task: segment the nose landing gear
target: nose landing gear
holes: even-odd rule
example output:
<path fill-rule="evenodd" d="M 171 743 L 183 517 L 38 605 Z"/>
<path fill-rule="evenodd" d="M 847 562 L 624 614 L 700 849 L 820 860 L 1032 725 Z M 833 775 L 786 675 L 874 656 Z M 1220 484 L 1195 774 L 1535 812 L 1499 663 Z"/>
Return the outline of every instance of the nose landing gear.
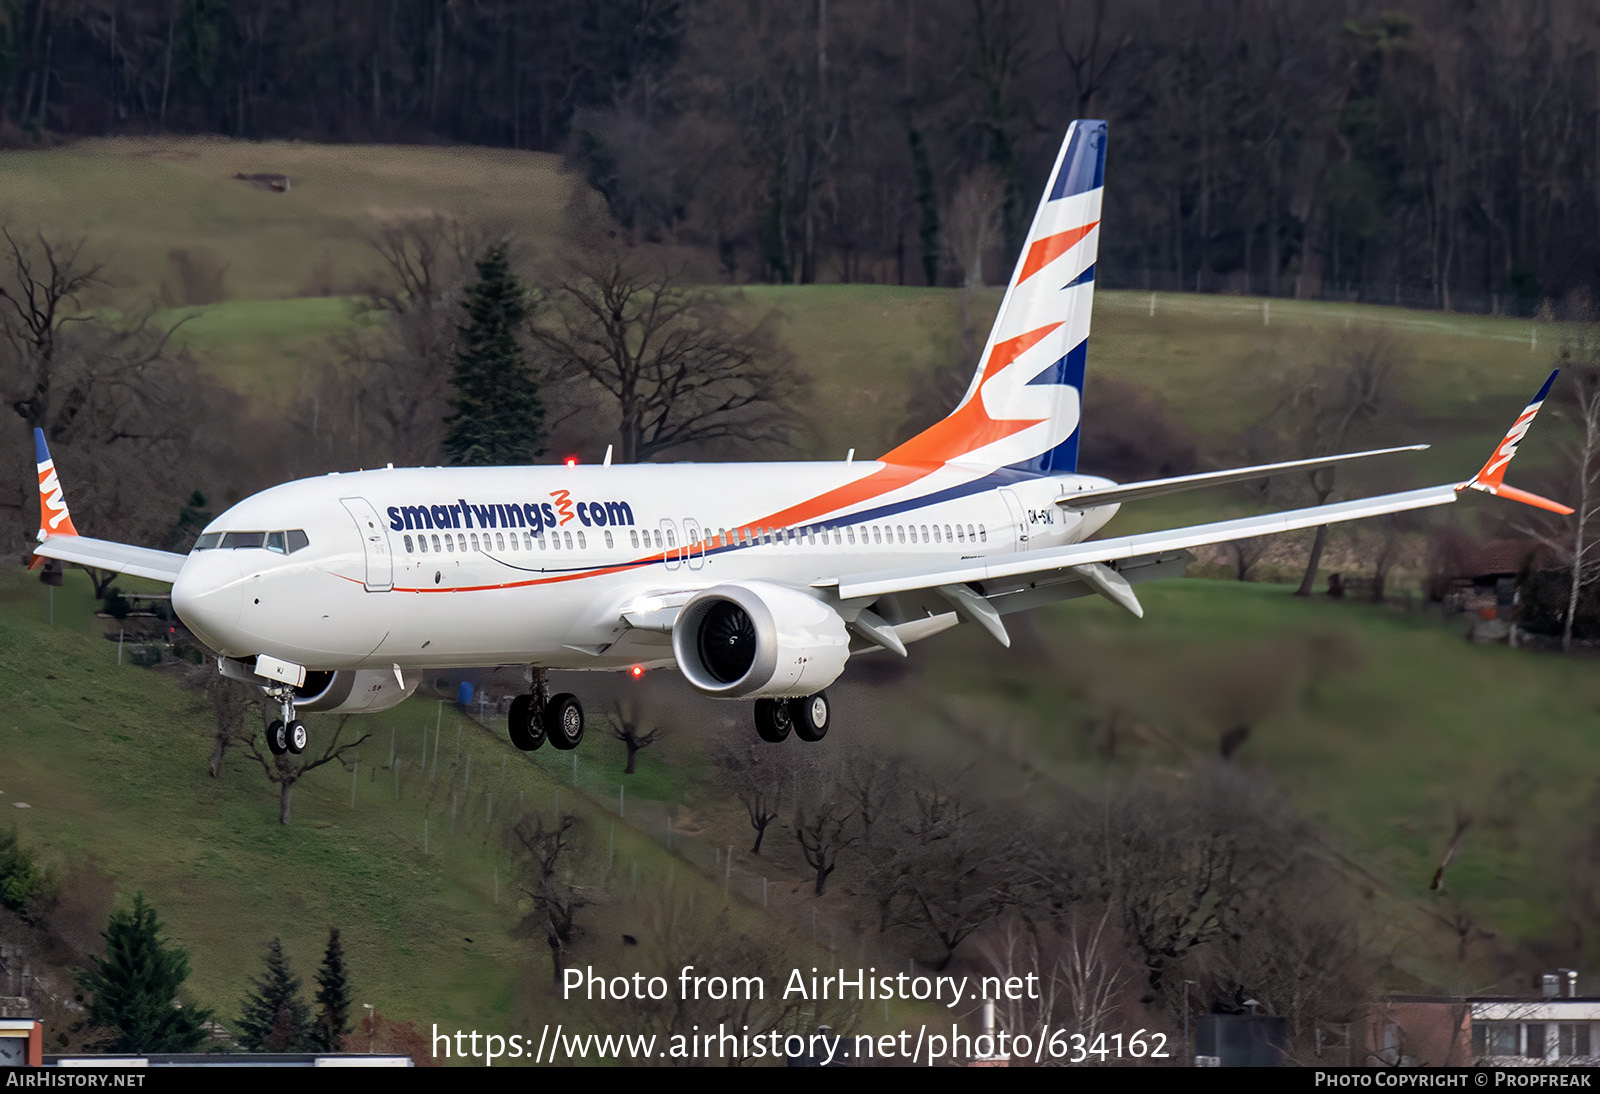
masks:
<path fill-rule="evenodd" d="M 308 732 L 303 722 L 296 720 L 294 714 L 293 692 L 286 688 L 274 688 L 267 693 L 279 702 L 282 717 L 269 723 L 266 730 L 268 749 L 274 755 L 293 754 L 298 755 L 304 752 L 308 744 Z"/>
<path fill-rule="evenodd" d="M 522 751 L 535 751 L 547 741 L 554 747 L 563 751 L 577 748 L 584 735 L 584 716 L 580 702 L 570 693 L 549 694 L 546 669 L 532 668 L 532 692 L 515 697 L 511 704 L 508 727 L 511 742 Z"/>

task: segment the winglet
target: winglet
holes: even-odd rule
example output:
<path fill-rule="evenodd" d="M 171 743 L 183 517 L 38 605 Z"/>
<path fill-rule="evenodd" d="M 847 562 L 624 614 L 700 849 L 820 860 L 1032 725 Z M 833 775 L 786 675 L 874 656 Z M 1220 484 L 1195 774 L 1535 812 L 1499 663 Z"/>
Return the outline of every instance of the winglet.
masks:
<path fill-rule="evenodd" d="M 1516 453 L 1520 442 L 1526 434 L 1549 392 L 1559 371 L 1552 372 L 1535 397 L 1522 412 L 1484 466 L 1472 479 L 1457 485 L 1456 490 L 1473 489 L 1565 515 L 1575 512 L 1572 508 L 1547 498 L 1503 484 L 1503 479 L 1507 466 Z"/>
<path fill-rule="evenodd" d="M 37 536 L 40 543 L 51 536 L 75 536 L 79 534 L 72 522 L 42 429 L 34 428 L 40 507 L 40 525 Z"/>

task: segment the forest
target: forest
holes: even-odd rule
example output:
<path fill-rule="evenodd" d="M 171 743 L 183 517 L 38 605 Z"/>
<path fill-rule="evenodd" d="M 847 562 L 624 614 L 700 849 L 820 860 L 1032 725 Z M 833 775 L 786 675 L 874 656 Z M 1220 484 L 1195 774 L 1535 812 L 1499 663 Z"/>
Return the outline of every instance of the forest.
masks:
<path fill-rule="evenodd" d="M 1072 117 L 1107 118 L 1114 140 L 1100 277 L 1104 286 L 1373 301 L 1488 313 L 1586 317 L 1600 268 L 1600 16 L 1579 0 L 1359 3 L 1268 0 L 1163 4 L 1148 0 L 861 0 L 770 5 L 741 0 L 627 0 L 615 4 L 517 0 L 0 0 L 0 146 L 24 147 L 90 135 L 193 134 L 347 142 L 463 143 L 565 153 L 635 240 L 705 248 L 728 281 L 750 282 L 995 283 L 1025 231 L 1032 187 Z"/>

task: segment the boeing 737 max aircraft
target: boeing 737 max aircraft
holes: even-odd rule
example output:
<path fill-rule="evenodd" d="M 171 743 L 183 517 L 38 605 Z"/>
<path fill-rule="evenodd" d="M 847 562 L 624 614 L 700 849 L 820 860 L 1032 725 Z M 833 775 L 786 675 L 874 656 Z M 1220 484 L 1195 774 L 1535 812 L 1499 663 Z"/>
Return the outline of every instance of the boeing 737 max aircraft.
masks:
<path fill-rule="evenodd" d="M 171 582 L 177 615 L 217 655 L 220 672 L 261 686 L 282 708 L 267 734 L 273 751 L 300 752 L 307 737 L 296 711 L 381 711 L 408 697 L 429 667 L 526 665 L 530 689 L 511 705 L 510 738 L 522 749 L 575 747 L 583 733 L 582 707 L 571 694 L 548 695 L 545 670 L 676 667 L 706 695 L 755 701 L 756 730 L 765 740 L 820 739 L 829 728 L 827 689 L 854 654 L 878 648 L 903 657 L 909 644 L 966 621 L 1008 644 L 1004 615 L 1072 597 L 1098 593 L 1140 616 L 1133 583 L 1182 573 L 1190 547 L 1453 502 L 1467 487 L 1570 513 L 1565 507 L 1501 484 L 1504 470 L 1551 385 L 1548 381 L 1477 476 L 1462 483 L 1126 537 L 1090 540 L 1126 501 L 1380 454 L 1363 452 L 1122 485 L 1077 472 L 1081 402 L 1101 215 L 1106 126 L 1081 120 L 1069 128 L 971 385 L 951 415 L 877 460 L 801 463 L 383 469 L 290 482 L 245 499 L 211 522 L 187 556 L 82 537 L 73 527 L 42 433 L 36 435 L 41 519 L 37 556 Z"/>

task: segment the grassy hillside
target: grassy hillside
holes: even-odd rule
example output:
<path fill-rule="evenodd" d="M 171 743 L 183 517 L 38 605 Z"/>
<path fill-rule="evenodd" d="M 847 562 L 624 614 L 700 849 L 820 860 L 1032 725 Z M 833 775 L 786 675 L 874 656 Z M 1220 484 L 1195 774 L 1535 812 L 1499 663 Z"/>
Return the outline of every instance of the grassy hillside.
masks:
<path fill-rule="evenodd" d="M 37 227 L 86 242 L 87 251 L 104 261 L 118 299 L 134 301 L 156 297 L 163 279 L 173 276 L 172 251 L 182 249 L 225 266 L 224 287 L 237 300 L 267 300 L 345 291 L 373 268 L 362 242 L 375 226 L 403 218 L 449 211 L 509 228 L 537 247 L 561 236 L 573 189 L 551 155 L 475 148 L 316 145 L 299 143 L 163 138 L 80 141 L 57 150 L 0 152 L 0 221 L 30 233 Z M 278 173 L 290 176 L 290 191 L 281 194 L 234 178 L 240 174 Z"/>
<path fill-rule="evenodd" d="M 516 888 L 527 880 L 506 840 L 506 828 L 524 809 L 577 815 L 574 843 L 592 864 L 580 876 L 588 893 L 575 960 L 625 972 L 662 960 L 663 933 L 678 917 L 697 914 L 709 926 L 765 935 L 776 962 L 813 963 L 821 956 L 738 896 L 725 903 L 721 878 L 678 859 L 595 803 L 614 803 L 622 766 L 621 746 L 608 747 L 601 727 L 577 757 L 548 750 L 531 757 L 437 702 L 415 699 L 386 714 L 350 721 L 343 739 L 370 732 L 349 769 L 333 763 L 307 775 L 294 791 L 292 824 L 277 824 L 277 792 L 241 748 L 230 749 L 220 779 L 206 775 L 213 719 L 195 696 L 176 687 L 171 670 L 117 665 L 117 648 L 92 619 L 88 585 L 75 574 L 55 596 L 56 625 L 48 624 L 48 591 L 26 576 L 0 576 L 0 689 L 8 711 L 0 720 L 0 824 L 12 825 L 63 883 L 75 943 L 92 947 L 111 909 L 142 890 L 191 959 L 190 996 L 229 1021 L 259 969 L 267 939 L 280 935 L 297 972 L 310 984 L 331 926 L 340 926 L 356 998 L 399 1020 L 524 1034 L 545 1018 L 583 1028 L 586 1009 L 553 999 L 544 936 L 521 927 L 529 907 Z M 684 777 L 653 762 L 629 786 L 631 811 L 649 810 L 652 793 L 681 797 Z M 313 754 L 338 730 L 336 718 L 312 717 Z M 624 952 L 624 932 L 641 944 Z"/>

